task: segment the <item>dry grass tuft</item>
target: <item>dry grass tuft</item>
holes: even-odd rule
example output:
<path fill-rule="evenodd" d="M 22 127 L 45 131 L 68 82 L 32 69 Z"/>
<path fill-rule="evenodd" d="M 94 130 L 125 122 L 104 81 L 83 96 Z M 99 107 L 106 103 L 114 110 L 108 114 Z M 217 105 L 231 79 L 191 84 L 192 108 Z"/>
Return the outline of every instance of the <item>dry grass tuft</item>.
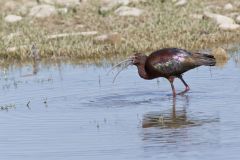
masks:
<path fill-rule="evenodd" d="M 217 48 L 214 48 L 212 51 L 212 53 L 216 59 L 217 62 L 216 65 L 222 67 L 220 66 L 224 66 L 225 63 L 226 65 L 227 60 L 228 62 L 229 56 L 225 49 L 224 49 L 220 47 Z"/>

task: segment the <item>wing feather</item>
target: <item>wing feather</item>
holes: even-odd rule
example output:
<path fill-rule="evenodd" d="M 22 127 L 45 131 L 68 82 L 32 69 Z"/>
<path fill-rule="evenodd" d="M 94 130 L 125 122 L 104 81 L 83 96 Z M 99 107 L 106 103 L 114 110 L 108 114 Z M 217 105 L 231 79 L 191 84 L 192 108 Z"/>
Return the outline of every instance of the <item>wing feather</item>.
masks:
<path fill-rule="evenodd" d="M 192 62 L 191 64 L 192 58 L 191 59 L 192 54 L 189 52 L 187 52 L 183 50 L 177 50 L 179 51 L 174 53 L 170 56 L 168 56 L 163 59 L 162 59 L 153 65 L 154 68 L 160 72 L 166 75 L 179 75 L 188 70 L 195 67 L 193 64 Z"/>

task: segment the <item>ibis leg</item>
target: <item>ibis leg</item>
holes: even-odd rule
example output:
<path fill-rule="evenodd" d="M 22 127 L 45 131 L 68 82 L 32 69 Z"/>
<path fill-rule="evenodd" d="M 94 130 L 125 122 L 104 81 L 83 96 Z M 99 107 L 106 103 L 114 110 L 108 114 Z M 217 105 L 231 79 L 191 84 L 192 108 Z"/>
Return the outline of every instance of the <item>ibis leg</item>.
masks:
<path fill-rule="evenodd" d="M 184 84 L 185 88 L 186 89 L 182 92 L 178 93 L 179 94 L 183 94 L 189 91 L 190 89 L 190 88 L 187 83 L 186 83 L 182 77 L 182 75 L 178 77 L 182 82 Z"/>
<path fill-rule="evenodd" d="M 169 77 L 168 79 L 171 85 L 172 91 L 174 98 L 176 95 L 176 93 L 175 88 L 173 83 L 174 81 L 174 77 Z"/>

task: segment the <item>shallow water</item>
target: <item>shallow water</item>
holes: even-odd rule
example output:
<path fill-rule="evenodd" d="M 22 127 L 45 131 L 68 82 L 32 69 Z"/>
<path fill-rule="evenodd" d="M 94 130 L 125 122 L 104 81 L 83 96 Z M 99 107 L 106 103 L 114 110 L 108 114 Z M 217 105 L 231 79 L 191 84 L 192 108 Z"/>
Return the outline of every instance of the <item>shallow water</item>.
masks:
<path fill-rule="evenodd" d="M 187 160 L 202 159 L 206 160 L 221 159 L 239 159 L 240 141 L 240 96 L 240 69 L 231 58 L 223 68 L 210 67 L 202 67 L 187 72 L 184 77 L 191 87 L 191 91 L 184 96 L 178 96 L 175 100 L 171 95 L 170 84 L 164 79 L 148 81 L 140 79 L 136 74 L 136 67 L 130 67 L 119 76 L 115 84 L 112 83 L 113 75 L 106 75 L 110 67 L 99 67 L 92 65 L 86 66 L 66 64 L 56 65 L 47 65 L 40 64 L 37 74 L 32 75 L 32 66 L 26 66 L 18 67 L 14 65 L 8 69 L 1 68 L 0 93 L 0 110 L 0 159 L 15 160 L 40 160 L 44 159 L 71 160 L 101 160 L 124 159 L 128 160 L 137 159 L 180 159 Z M 175 85 L 178 91 L 183 90 L 183 86 L 180 81 L 176 81 Z"/>

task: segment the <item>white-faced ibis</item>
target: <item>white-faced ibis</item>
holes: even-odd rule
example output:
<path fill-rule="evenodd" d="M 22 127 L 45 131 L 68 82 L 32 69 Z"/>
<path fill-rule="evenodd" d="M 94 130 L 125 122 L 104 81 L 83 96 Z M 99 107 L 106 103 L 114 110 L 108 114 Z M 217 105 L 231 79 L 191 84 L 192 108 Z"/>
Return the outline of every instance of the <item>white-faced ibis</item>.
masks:
<path fill-rule="evenodd" d="M 173 83 L 175 78 L 179 78 L 185 86 L 185 90 L 177 94 L 183 94 L 191 89 L 189 87 L 188 85 L 184 80 L 182 76 L 184 72 L 188 71 L 189 70 L 203 65 L 206 66 L 214 66 L 216 63 L 214 56 L 208 54 L 198 53 L 192 53 L 183 49 L 173 48 L 166 48 L 155 51 L 148 56 L 144 54 L 140 53 L 137 53 L 133 56 L 115 66 L 118 66 L 124 62 L 125 63 L 125 67 L 131 64 L 137 66 L 139 76 L 144 79 L 149 80 L 160 77 L 164 77 L 164 78 L 168 79 L 171 85 L 173 96 L 176 96 L 176 92 Z"/>

